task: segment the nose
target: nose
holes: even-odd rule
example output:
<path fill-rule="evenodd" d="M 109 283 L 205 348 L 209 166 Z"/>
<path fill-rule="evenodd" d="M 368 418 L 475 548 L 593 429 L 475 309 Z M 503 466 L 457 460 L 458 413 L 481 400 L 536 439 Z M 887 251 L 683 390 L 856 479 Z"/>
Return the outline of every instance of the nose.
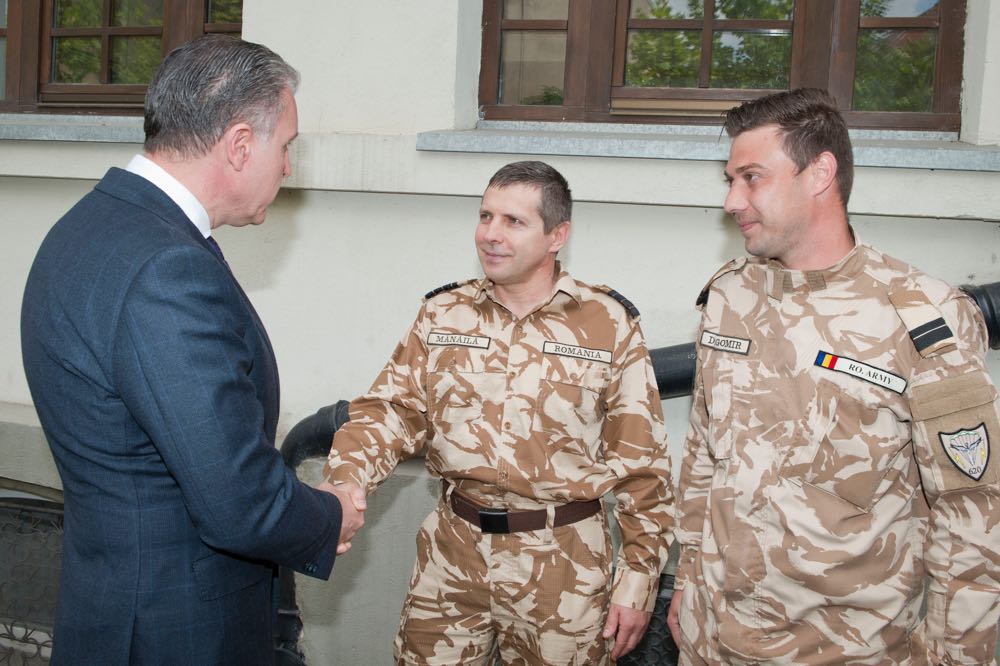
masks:
<path fill-rule="evenodd" d="M 746 208 L 746 198 L 738 182 L 735 181 L 729 185 L 728 192 L 724 201 L 724 210 L 731 215 L 740 212 Z"/>
<path fill-rule="evenodd" d="M 495 217 L 494 219 L 482 222 L 483 228 L 482 237 L 485 242 L 492 244 L 496 244 L 502 240 L 500 229 L 500 225 Z"/>
<path fill-rule="evenodd" d="M 292 173 L 292 168 L 289 155 L 287 151 L 284 156 L 283 175 L 284 178 L 288 178 Z"/>

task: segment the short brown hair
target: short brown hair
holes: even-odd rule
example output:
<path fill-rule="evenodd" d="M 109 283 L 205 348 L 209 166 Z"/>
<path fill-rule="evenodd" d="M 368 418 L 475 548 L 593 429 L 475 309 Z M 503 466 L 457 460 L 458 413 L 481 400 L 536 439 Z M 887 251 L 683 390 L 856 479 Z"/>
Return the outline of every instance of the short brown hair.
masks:
<path fill-rule="evenodd" d="M 800 88 L 795 90 L 780 92 L 749 101 L 729 111 L 725 119 L 725 130 L 730 137 L 735 138 L 744 132 L 770 125 L 777 125 L 781 131 L 784 151 L 801 172 L 823 152 L 829 151 L 837 159 L 837 171 L 836 178 L 842 204 L 846 210 L 853 183 L 853 152 L 847 127 L 833 97 L 825 91 L 814 88 Z"/>
<path fill-rule="evenodd" d="M 567 181 L 556 169 L 541 161 L 522 161 L 505 165 L 492 176 L 486 188 L 501 188 L 516 184 L 537 186 L 540 190 L 541 196 L 539 212 L 544 224 L 544 232 L 548 234 L 561 223 L 571 219 L 572 202 L 571 193 Z"/>

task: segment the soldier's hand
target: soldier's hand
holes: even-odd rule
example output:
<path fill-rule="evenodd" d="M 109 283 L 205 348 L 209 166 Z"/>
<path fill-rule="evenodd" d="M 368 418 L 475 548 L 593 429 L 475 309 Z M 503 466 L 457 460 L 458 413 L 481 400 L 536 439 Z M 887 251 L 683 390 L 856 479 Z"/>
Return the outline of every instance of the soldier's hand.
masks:
<path fill-rule="evenodd" d="M 336 551 L 338 555 L 347 552 L 351 547 L 353 537 L 364 524 L 364 512 L 367 507 L 365 494 L 362 488 L 354 483 L 345 483 L 334 485 L 324 481 L 316 488 L 335 495 L 340 502 L 342 513 L 341 527 L 338 546 Z"/>
<path fill-rule="evenodd" d="M 666 620 L 668 628 L 675 644 L 679 647 L 681 642 L 681 633 L 679 623 L 679 611 L 683 590 L 679 589 L 674 589 Z"/>
<path fill-rule="evenodd" d="M 606 639 L 616 638 L 612 648 L 611 657 L 615 660 L 634 649 L 643 636 L 651 616 L 650 612 L 638 610 L 612 603 L 609 608 L 608 617 L 602 636 Z"/>

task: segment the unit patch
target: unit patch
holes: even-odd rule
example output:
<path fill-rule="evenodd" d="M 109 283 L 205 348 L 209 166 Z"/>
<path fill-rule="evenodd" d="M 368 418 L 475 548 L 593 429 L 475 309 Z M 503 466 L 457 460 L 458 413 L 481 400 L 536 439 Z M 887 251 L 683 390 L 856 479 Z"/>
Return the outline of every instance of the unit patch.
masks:
<path fill-rule="evenodd" d="M 748 354 L 751 344 L 751 340 L 720 335 L 709 331 L 703 331 L 701 339 L 701 345 L 722 351 L 738 353 L 744 355 Z"/>
<path fill-rule="evenodd" d="M 845 357 L 837 356 L 820 350 L 815 361 L 815 365 L 847 374 L 880 386 L 901 394 L 905 391 L 907 383 L 904 378 L 879 368 Z"/>
<path fill-rule="evenodd" d="M 431 331 L 428 335 L 427 342 L 429 345 L 442 346 L 449 346 L 453 345 L 485 349 L 489 348 L 491 338 L 484 336 L 479 336 L 457 333 Z"/>
<path fill-rule="evenodd" d="M 980 423 L 976 428 L 959 430 L 951 433 L 938 433 L 939 438 L 946 453 L 951 461 L 962 473 L 976 481 L 981 479 L 987 468 L 990 455 L 988 433 L 984 423 Z"/>
<path fill-rule="evenodd" d="M 582 347 L 551 341 L 545 341 L 543 345 L 543 353 L 560 355 L 575 358 L 600 362 L 608 364 L 612 363 L 612 352 L 607 350 L 593 349 Z"/>

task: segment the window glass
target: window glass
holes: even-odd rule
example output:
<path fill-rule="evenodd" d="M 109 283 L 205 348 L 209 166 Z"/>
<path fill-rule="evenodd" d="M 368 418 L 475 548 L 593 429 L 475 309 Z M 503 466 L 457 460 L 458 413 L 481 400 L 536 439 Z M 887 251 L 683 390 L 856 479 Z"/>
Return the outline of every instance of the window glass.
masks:
<path fill-rule="evenodd" d="M 853 99 L 853 109 L 861 111 L 904 111 L 927 112 L 932 111 L 934 70 L 936 47 L 936 30 L 875 30 L 859 30 Z"/>
<path fill-rule="evenodd" d="M 711 88 L 762 89 L 787 89 L 789 85 L 791 56 L 791 35 L 789 31 L 772 30 L 768 31 L 713 32 Z"/>
<path fill-rule="evenodd" d="M 717 0 L 715 4 L 715 18 L 722 19 L 758 19 L 781 20 L 792 20 L 794 0 Z"/>
<path fill-rule="evenodd" d="M 630 7 L 630 18 L 640 19 L 651 18 L 668 19 L 703 18 L 703 2 L 690 2 L 686 0 L 631 0 Z"/>
<path fill-rule="evenodd" d="M 53 39 L 53 56 L 51 76 L 52 81 L 58 83 L 100 83 L 101 59 L 101 48 L 100 37 L 59 37 Z"/>
<path fill-rule="evenodd" d="M 98 27 L 102 25 L 102 0 L 55 0 L 53 16 L 54 20 L 54 26 L 58 28 L 91 27 Z"/>
<path fill-rule="evenodd" d="M 504 0 L 504 18 L 508 19 L 529 20 L 567 20 L 569 0 Z"/>
<path fill-rule="evenodd" d="M 939 0 L 861 0 L 861 16 L 888 17 L 908 17 L 937 16 Z"/>
<path fill-rule="evenodd" d="M 240 23 L 242 20 L 242 0 L 208 0 L 207 5 L 207 23 Z"/>
<path fill-rule="evenodd" d="M 114 0 L 112 11 L 112 26 L 161 26 L 163 22 L 163 0 Z"/>
<path fill-rule="evenodd" d="M 638 30 L 629 32 L 628 49 L 625 76 L 625 85 L 640 87 L 697 87 L 700 63 L 701 41 L 701 31 L 663 30 Z"/>
<path fill-rule="evenodd" d="M 562 105 L 566 46 L 566 33 L 554 31 L 526 31 L 510 30 L 503 33 L 501 49 L 500 98 L 502 104 L 535 105 Z"/>
<path fill-rule="evenodd" d="M 148 84 L 160 60 L 162 44 L 159 37 L 143 37 L 112 37 L 111 44 L 110 83 L 119 84 Z"/>

